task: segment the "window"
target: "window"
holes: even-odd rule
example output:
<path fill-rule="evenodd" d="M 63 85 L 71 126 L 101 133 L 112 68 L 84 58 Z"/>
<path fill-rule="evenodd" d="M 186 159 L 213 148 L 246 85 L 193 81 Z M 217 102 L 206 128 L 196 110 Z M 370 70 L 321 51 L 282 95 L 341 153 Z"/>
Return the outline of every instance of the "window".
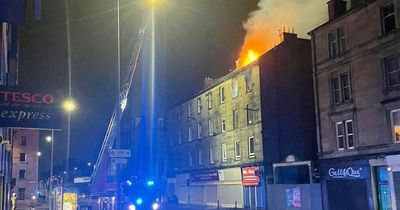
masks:
<path fill-rule="evenodd" d="M 211 109 L 212 107 L 212 93 L 211 92 L 207 94 L 207 99 L 208 109 Z"/>
<path fill-rule="evenodd" d="M 245 71 L 244 74 L 246 86 L 246 92 L 248 92 L 252 91 L 252 76 L 250 71 Z"/>
<path fill-rule="evenodd" d="M 191 114 L 192 110 L 192 104 L 190 103 L 188 103 L 188 117 L 191 117 L 192 113 Z"/>
<path fill-rule="evenodd" d="M 27 141 L 26 136 L 21 136 L 20 143 L 20 145 L 26 145 L 27 143 Z"/>
<path fill-rule="evenodd" d="M 211 137 L 214 133 L 214 124 L 212 119 L 209 119 L 208 122 L 209 134 Z"/>
<path fill-rule="evenodd" d="M 246 107 L 247 115 L 247 123 L 248 125 L 252 124 L 256 122 L 257 118 L 258 109 L 254 108 L 254 106 L 250 104 L 249 103 Z"/>
<path fill-rule="evenodd" d="M 232 82 L 232 97 L 234 98 L 238 96 L 239 95 L 238 86 L 238 81 L 237 79 L 233 79 Z"/>
<path fill-rule="evenodd" d="M 202 124 L 200 123 L 198 123 L 197 128 L 197 137 L 199 140 L 202 136 Z"/>
<path fill-rule="evenodd" d="M 398 109 L 390 112 L 391 118 L 391 123 L 392 137 L 394 142 L 400 142 L 400 109 Z"/>
<path fill-rule="evenodd" d="M 400 54 L 396 54 L 398 55 L 391 56 L 384 59 L 384 65 L 386 77 L 387 85 L 389 88 L 392 87 L 398 86 L 400 83 Z"/>
<path fill-rule="evenodd" d="M 341 27 L 337 29 L 338 44 L 338 48 L 339 54 L 344 53 L 346 50 L 346 35 L 345 31 L 343 27 Z"/>
<path fill-rule="evenodd" d="M 332 90 L 332 98 L 333 104 L 337 104 L 345 102 L 351 100 L 351 88 L 350 84 L 351 84 L 350 76 L 348 72 L 345 72 L 338 75 L 336 75 L 332 76 L 331 82 Z"/>
<path fill-rule="evenodd" d="M 337 53 L 337 42 L 336 38 L 335 33 L 332 33 L 332 32 L 328 34 L 328 41 L 329 45 L 328 43 L 329 49 L 329 57 L 331 58 L 336 57 Z"/>
<path fill-rule="evenodd" d="M 209 159 L 211 164 L 214 163 L 214 155 L 213 148 L 211 147 L 209 147 Z"/>
<path fill-rule="evenodd" d="M 182 116 L 182 107 L 179 107 L 178 114 L 178 119 L 180 120 Z"/>
<path fill-rule="evenodd" d="M 221 132 L 225 132 L 226 130 L 226 120 L 223 118 L 222 117 L 221 124 Z"/>
<path fill-rule="evenodd" d="M 189 152 L 188 155 L 189 166 L 192 166 L 193 165 L 193 161 L 192 152 Z"/>
<path fill-rule="evenodd" d="M 393 3 L 383 7 L 381 10 L 381 14 L 382 30 L 383 34 L 385 34 L 395 30 L 396 27 L 395 12 L 394 4 Z"/>
<path fill-rule="evenodd" d="M 192 136 L 193 138 L 192 133 L 192 128 L 190 127 L 188 127 L 188 141 L 191 142 L 192 140 Z"/>
<path fill-rule="evenodd" d="M 198 164 L 201 165 L 202 165 L 203 161 L 202 163 L 202 151 L 200 148 L 198 151 Z"/>
<path fill-rule="evenodd" d="M 17 199 L 20 200 L 25 200 L 25 188 L 18 188 L 18 192 Z"/>
<path fill-rule="evenodd" d="M 222 158 L 222 162 L 227 162 L 227 147 L 225 143 L 221 144 L 221 150 Z"/>
<path fill-rule="evenodd" d="M 182 132 L 178 131 L 178 143 L 181 144 L 182 144 L 182 138 L 181 133 Z"/>
<path fill-rule="evenodd" d="M 255 158 L 255 146 L 254 137 L 252 136 L 253 137 L 249 137 L 248 140 L 248 146 L 249 158 Z"/>
<path fill-rule="evenodd" d="M 337 146 L 338 150 L 352 149 L 355 147 L 354 134 L 354 130 L 353 121 L 351 120 L 347 120 L 345 121 L 337 122 L 335 125 L 336 134 L 336 138 Z"/>
<path fill-rule="evenodd" d="M 240 160 L 241 156 L 240 143 L 240 142 L 241 141 L 237 140 L 236 139 L 234 147 L 235 155 L 235 160 Z"/>
<path fill-rule="evenodd" d="M 26 170 L 19 170 L 19 173 L 18 178 L 23 179 L 27 178 L 26 177 Z"/>
<path fill-rule="evenodd" d="M 239 114 L 238 110 L 233 110 L 233 129 L 237 129 L 239 126 Z"/>
<path fill-rule="evenodd" d="M 329 33 L 328 34 L 328 45 L 329 57 L 332 58 L 344 53 L 346 50 L 346 34 L 343 26 L 336 29 L 336 30 Z"/>
<path fill-rule="evenodd" d="M 224 86 L 222 86 L 219 88 L 220 98 L 220 103 L 223 103 L 225 100 L 225 91 Z"/>
<path fill-rule="evenodd" d="M 202 109 L 201 104 L 201 98 L 197 98 L 197 113 L 200 114 L 201 112 L 201 107 Z"/>
<path fill-rule="evenodd" d="M 24 153 L 20 153 L 20 159 L 19 157 L 20 161 L 25 162 L 26 160 L 26 154 Z"/>

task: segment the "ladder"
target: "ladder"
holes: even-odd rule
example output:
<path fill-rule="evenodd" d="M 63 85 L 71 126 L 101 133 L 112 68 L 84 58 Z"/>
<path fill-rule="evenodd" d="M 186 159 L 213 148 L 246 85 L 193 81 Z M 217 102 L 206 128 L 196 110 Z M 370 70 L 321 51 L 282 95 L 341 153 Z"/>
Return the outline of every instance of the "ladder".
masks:
<path fill-rule="evenodd" d="M 91 184 L 95 180 L 98 174 L 98 170 L 100 165 L 105 161 L 109 161 L 105 158 L 109 157 L 103 155 L 109 152 L 113 145 L 116 137 L 117 129 L 117 122 L 121 121 L 122 116 L 126 106 L 130 89 L 132 85 L 133 78 L 137 65 L 145 34 L 150 17 L 151 13 L 149 12 L 144 15 L 138 34 L 138 37 L 132 52 L 126 76 L 124 81 L 121 86 L 120 97 L 119 103 L 116 104 L 107 129 L 105 135 L 98 157 L 96 161 L 94 169 L 91 176 Z M 119 119 L 116 117 L 118 109 L 120 109 Z"/>

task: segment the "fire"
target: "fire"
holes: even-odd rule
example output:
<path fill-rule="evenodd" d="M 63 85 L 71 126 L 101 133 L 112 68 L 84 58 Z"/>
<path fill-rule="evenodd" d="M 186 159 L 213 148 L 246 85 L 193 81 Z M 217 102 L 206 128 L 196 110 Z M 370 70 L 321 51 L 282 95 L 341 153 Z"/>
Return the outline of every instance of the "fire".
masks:
<path fill-rule="evenodd" d="M 260 55 L 259 53 L 251 49 L 248 49 L 247 51 L 247 55 L 244 60 L 243 62 L 243 66 L 248 64 L 256 60 L 257 60 Z"/>

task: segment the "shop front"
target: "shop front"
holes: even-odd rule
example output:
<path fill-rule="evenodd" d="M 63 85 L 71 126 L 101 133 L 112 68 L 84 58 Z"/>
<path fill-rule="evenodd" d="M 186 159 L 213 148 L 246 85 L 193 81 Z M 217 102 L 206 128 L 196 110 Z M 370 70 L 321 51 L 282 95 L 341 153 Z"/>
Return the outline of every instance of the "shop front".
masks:
<path fill-rule="evenodd" d="M 400 207 L 400 155 L 389 155 L 391 156 L 386 156 L 387 165 L 388 165 L 386 169 L 388 172 L 388 180 L 390 192 L 390 197 L 392 208 L 393 209 L 399 209 Z"/>
<path fill-rule="evenodd" d="M 326 160 L 322 161 L 320 170 L 321 174 L 321 181 L 323 197 L 323 201 L 324 209 L 329 210 L 349 209 L 356 210 L 373 210 L 374 208 L 373 194 L 374 188 L 371 181 L 371 168 L 368 159 L 358 160 L 344 160 L 336 159 L 334 160 Z"/>
<path fill-rule="evenodd" d="M 266 201 L 265 185 L 265 181 L 263 178 L 263 167 L 261 166 L 251 166 L 249 167 L 242 167 L 242 182 L 244 194 L 244 207 L 251 209 L 263 208 L 267 205 L 265 205 Z"/>

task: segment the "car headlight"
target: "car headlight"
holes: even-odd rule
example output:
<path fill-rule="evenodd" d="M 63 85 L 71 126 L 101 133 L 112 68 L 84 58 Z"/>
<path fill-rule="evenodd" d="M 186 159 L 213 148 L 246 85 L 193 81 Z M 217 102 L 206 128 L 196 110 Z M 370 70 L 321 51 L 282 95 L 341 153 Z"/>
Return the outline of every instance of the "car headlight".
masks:
<path fill-rule="evenodd" d="M 159 208 L 159 204 L 157 203 L 153 203 L 152 205 L 152 209 L 154 210 L 158 210 Z"/>
<path fill-rule="evenodd" d="M 132 204 L 128 206 L 128 209 L 131 210 L 136 210 L 136 206 L 133 204 Z"/>

